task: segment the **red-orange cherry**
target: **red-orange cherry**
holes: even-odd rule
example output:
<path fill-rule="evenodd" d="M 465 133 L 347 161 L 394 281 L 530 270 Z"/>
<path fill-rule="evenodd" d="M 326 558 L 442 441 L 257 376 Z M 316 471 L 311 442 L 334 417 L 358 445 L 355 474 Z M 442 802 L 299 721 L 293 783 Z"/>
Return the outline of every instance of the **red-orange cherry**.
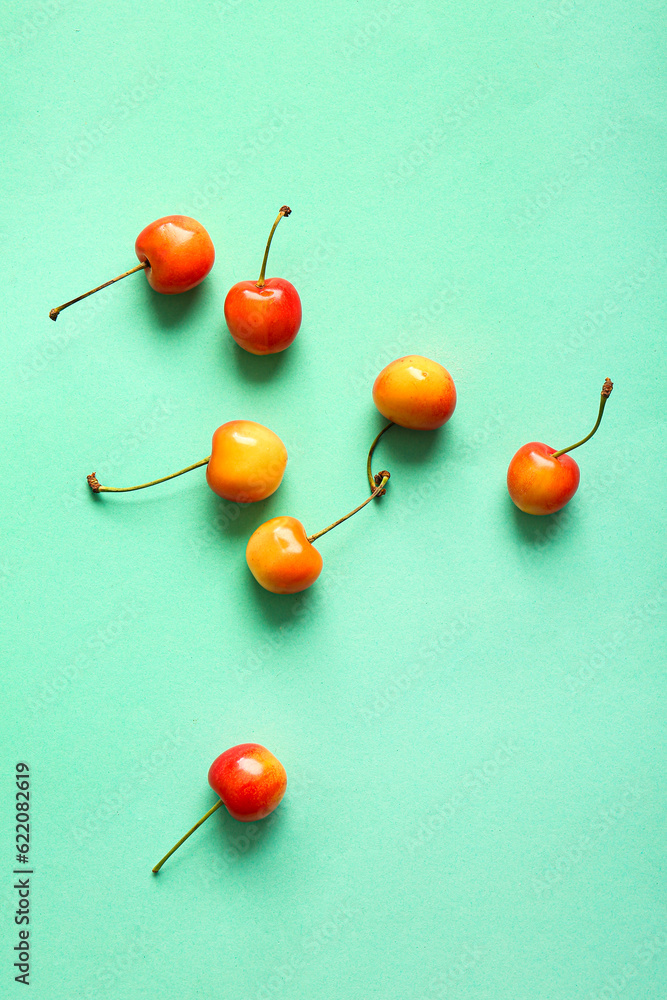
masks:
<path fill-rule="evenodd" d="M 450 419 L 455 409 L 457 398 L 454 382 L 448 371 L 439 363 L 418 355 L 410 355 L 395 360 L 385 367 L 376 378 L 373 388 L 373 399 L 379 411 L 393 423 L 407 428 L 419 430 L 435 430 Z"/>
<path fill-rule="evenodd" d="M 287 280 L 280 278 L 264 278 L 272 238 L 280 219 L 291 214 L 291 208 L 283 205 L 272 228 L 266 247 L 260 275 L 257 281 L 247 280 L 239 282 L 231 288 L 225 299 L 224 312 L 227 325 L 232 337 L 245 350 L 256 355 L 274 354 L 285 350 L 294 340 L 300 328 L 302 316 L 301 302 L 295 287 Z"/>
<path fill-rule="evenodd" d="M 606 403 L 614 384 L 607 378 L 602 388 L 598 417 L 593 430 L 583 439 L 570 447 L 558 451 L 540 442 L 531 442 L 521 447 L 512 458 L 507 472 L 507 484 L 509 493 L 516 506 L 525 513 L 536 515 L 548 515 L 562 509 L 574 495 L 578 487 L 580 479 L 579 467 L 568 453 L 588 441 L 598 429 Z"/>
<path fill-rule="evenodd" d="M 580 479 L 579 465 L 568 455 L 564 454 L 559 458 L 553 458 L 557 450 L 539 442 L 530 442 L 519 449 L 510 462 L 507 475 L 507 484 L 510 495 L 517 507 L 526 513 L 540 515 L 553 513 L 565 506 L 576 492 Z"/>
<path fill-rule="evenodd" d="M 219 796 L 219 800 L 177 843 L 152 870 L 156 874 L 165 862 L 209 816 L 224 804 L 233 818 L 242 822 L 254 822 L 265 818 L 278 806 L 284 795 L 287 783 L 286 771 L 280 761 L 262 745 L 255 743 L 245 743 L 230 748 L 215 759 L 208 772 L 208 780 L 211 787 Z"/>
<path fill-rule="evenodd" d="M 176 294 L 190 290 L 201 282 L 211 270 L 215 257 L 213 244 L 207 231 L 199 222 L 187 216 L 173 215 L 158 219 L 144 228 L 137 238 L 134 249 L 141 264 L 131 269 L 50 311 L 50 318 L 55 321 L 62 310 L 125 277 L 143 269 L 151 287 L 163 294 Z"/>
<path fill-rule="evenodd" d="M 241 822 L 252 822 L 265 818 L 277 807 L 286 792 L 287 778 L 285 769 L 278 759 L 264 747 L 255 743 L 245 743 L 234 747 L 224 752 L 214 761 L 209 770 L 208 779 L 210 786 L 219 796 L 231 815 Z"/>
<path fill-rule="evenodd" d="M 134 491 L 156 485 L 203 466 L 207 466 L 206 477 L 209 487 L 220 497 L 238 503 L 250 503 L 265 499 L 277 490 L 282 480 L 288 459 L 286 448 L 278 435 L 264 426 L 253 421 L 235 420 L 221 425 L 213 435 L 211 454 L 204 459 L 174 473 L 140 485 L 126 488 L 114 488 L 101 485 L 94 472 L 86 478 L 93 493 L 114 493 Z"/>
<path fill-rule="evenodd" d="M 135 245 L 136 257 L 145 265 L 147 280 L 153 289 L 163 294 L 173 295 L 188 291 L 203 281 L 213 267 L 215 256 L 213 244 L 207 231 L 198 221 L 186 216 L 173 215 L 161 218 L 150 224 L 138 235 Z"/>

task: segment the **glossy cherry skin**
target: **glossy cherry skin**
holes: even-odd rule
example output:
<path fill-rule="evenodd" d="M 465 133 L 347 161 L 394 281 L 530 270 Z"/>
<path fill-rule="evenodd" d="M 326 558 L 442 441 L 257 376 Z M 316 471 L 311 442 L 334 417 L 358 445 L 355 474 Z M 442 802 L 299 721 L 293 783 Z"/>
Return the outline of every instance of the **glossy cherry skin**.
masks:
<path fill-rule="evenodd" d="M 539 442 L 530 442 L 519 449 L 511 460 L 507 475 L 508 490 L 513 501 L 520 510 L 533 515 L 544 515 L 553 513 L 564 507 L 576 492 L 580 478 L 579 466 L 567 453 L 555 459 L 551 456 L 558 450 Z"/>
<path fill-rule="evenodd" d="M 282 441 L 273 431 L 253 421 L 237 420 L 222 424 L 213 435 L 211 456 L 206 469 L 206 477 L 209 487 L 220 497 L 240 503 L 247 503 L 262 500 L 274 493 L 281 483 L 287 462 L 287 451 Z"/>
<path fill-rule="evenodd" d="M 280 278 L 269 278 L 261 288 L 255 281 L 242 281 L 234 285 L 227 294 L 224 306 L 225 319 L 230 332 L 235 341 L 248 352 L 257 355 L 273 354 L 285 350 L 294 340 L 300 328 L 302 316 L 301 301 L 295 288 L 290 282 Z"/>
<path fill-rule="evenodd" d="M 306 589 L 312 585 L 321 573 L 323 562 L 321 554 L 308 540 L 303 524 L 293 517 L 281 516 L 271 519 L 258 527 L 249 540 L 246 551 L 247 563 L 257 582 L 268 591 L 278 594 L 293 594 Z"/>
<path fill-rule="evenodd" d="M 243 822 L 253 822 L 264 818 L 278 806 L 286 790 L 287 780 L 285 769 L 278 759 L 264 747 L 255 743 L 246 743 L 232 747 L 217 757 L 209 769 L 208 778 L 209 784 L 222 800 L 232 817 Z"/>
<path fill-rule="evenodd" d="M 376 379 L 373 388 L 373 399 L 377 408 L 386 418 L 403 427 L 420 430 L 434 430 L 446 423 L 453 414 L 457 399 L 455 385 L 449 372 L 440 364 L 422 356 L 411 355 L 394 360 L 382 370 Z"/>
<path fill-rule="evenodd" d="M 137 238 L 134 251 L 140 261 L 148 261 L 150 266 L 146 271 L 147 280 L 153 289 L 164 294 L 175 294 L 187 291 L 200 283 L 211 270 L 215 257 L 213 244 L 208 233 L 200 223 L 187 216 L 173 215 L 158 219 L 144 228 Z"/>

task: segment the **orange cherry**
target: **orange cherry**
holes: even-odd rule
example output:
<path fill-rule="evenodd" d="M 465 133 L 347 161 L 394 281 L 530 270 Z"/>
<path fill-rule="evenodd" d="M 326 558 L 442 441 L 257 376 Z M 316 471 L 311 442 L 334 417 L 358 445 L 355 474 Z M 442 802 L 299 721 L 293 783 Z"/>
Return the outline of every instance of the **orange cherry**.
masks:
<path fill-rule="evenodd" d="M 134 248 L 140 264 L 104 283 L 50 311 L 50 318 L 55 321 L 62 310 L 133 273 L 143 270 L 151 287 L 162 294 L 175 294 L 187 291 L 201 282 L 211 270 L 215 257 L 214 247 L 209 235 L 202 225 L 190 217 L 179 215 L 173 215 L 158 219 L 144 228 L 137 238 Z"/>
<path fill-rule="evenodd" d="M 442 365 L 422 356 L 411 355 L 395 360 L 385 367 L 376 378 L 373 388 L 373 399 L 378 410 L 391 422 L 410 429 L 425 430 L 437 429 L 449 420 L 456 406 L 456 390 L 452 377 Z"/>
<path fill-rule="evenodd" d="M 277 490 L 282 480 L 287 462 L 287 451 L 281 439 L 272 431 L 259 423 L 243 420 L 235 420 L 224 424 L 215 431 L 212 442 L 212 451 L 206 471 L 206 479 L 211 489 L 222 498 L 242 503 L 254 502 L 265 499 Z"/>
<path fill-rule="evenodd" d="M 536 515 L 548 515 L 562 509 L 574 495 L 579 485 L 580 477 L 579 467 L 568 453 L 588 441 L 596 432 L 600 424 L 607 400 L 613 388 L 613 383 L 607 377 L 602 388 L 598 416 L 594 428 L 584 439 L 569 447 L 558 451 L 540 442 L 531 442 L 521 447 L 512 458 L 507 473 L 508 492 L 515 505 L 525 513 Z"/>
<path fill-rule="evenodd" d="M 259 423 L 246 420 L 234 420 L 221 425 L 213 435 L 211 454 L 204 459 L 174 473 L 140 485 L 126 488 L 114 488 L 100 485 L 94 472 L 86 478 L 93 493 L 109 492 L 114 493 L 134 491 L 156 485 L 203 466 L 207 466 L 206 477 L 208 485 L 219 497 L 239 503 L 248 503 L 262 500 L 274 493 L 282 481 L 288 458 L 286 448 L 281 440 L 275 433 Z"/>
<path fill-rule="evenodd" d="M 216 803 L 176 844 L 151 870 L 157 874 L 165 862 L 205 820 L 224 804 L 233 818 L 242 822 L 255 822 L 268 816 L 279 804 L 285 793 L 287 782 L 286 772 L 280 761 L 262 745 L 255 743 L 246 743 L 232 747 L 215 759 L 208 772 L 208 780 L 211 787 L 220 797 Z"/>
<path fill-rule="evenodd" d="M 251 572 L 257 581 L 264 589 L 277 594 L 292 594 L 305 590 L 315 582 L 321 573 L 323 562 L 322 557 L 311 543 L 356 513 L 372 500 L 386 492 L 385 486 L 391 474 L 384 470 L 373 477 L 369 471 L 369 479 L 372 492 L 366 500 L 352 511 L 324 529 L 308 537 L 302 523 L 294 517 L 280 516 L 271 519 L 258 527 L 249 540 L 246 550 L 246 559 Z M 369 470 L 372 454 L 378 440 L 378 436 L 371 447 L 368 460 Z"/>
<path fill-rule="evenodd" d="M 280 516 L 271 519 L 258 527 L 249 540 L 246 551 L 247 563 L 257 582 L 268 591 L 279 594 L 294 594 L 310 587 L 320 575 L 323 564 L 322 556 L 309 541 L 302 523 L 294 517 Z"/>
<path fill-rule="evenodd" d="M 197 221 L 187 216 L 173 215 L 158 219 L 144 228 L 137 238 L 135 248 L 137 258 L 146 265 L 147 280 L 153 289 L 163 294 L 178 294 L 192 289 L 208 275 L 214 263 L 215 253 L 212 241 L 206 229 Z"/>

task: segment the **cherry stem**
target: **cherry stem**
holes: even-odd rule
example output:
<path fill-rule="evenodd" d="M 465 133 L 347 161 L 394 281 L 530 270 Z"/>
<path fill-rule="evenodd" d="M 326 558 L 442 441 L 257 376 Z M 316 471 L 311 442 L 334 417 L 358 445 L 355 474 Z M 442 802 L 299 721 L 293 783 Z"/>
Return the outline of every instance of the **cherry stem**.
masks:
<path fill-rule="evenodd" d="M 367 474 L 371 490 L 373 491 L 378 484 L 378 480 L 373 476 L 371 468 L 372 457 L 375 449 L 379 441 L 384 434 L 390 427 L 394 426 L 394 422 L 390 422 L 380 431 L 372 443 L 369 452 L 367 462 Z"/>
<path fill-rule="evenodd" d="M 93 493 L 108 492 L 112 492 L 116 493 L 133 491 L 143 489 L 166 481 L 177 477 L 192 470 L 208 464 L 211 456 L 210 455 L 204 459 L 172 474 L 140 485 L 126 488 L 115 488 L 102 486 L 97 479 L 95 473 L 90 474 L 87 478 L 87 482 Z"/>
<path fill-rule="evenodd" d="M 308 537 L 307 540 L 311 543 L 326 533 L 352 516 L 360 510 L 376 497 L 382 495 L 386 492 L 385 486 L 391 474 L 388 471 L 384 470 L 379 475 L 379 483 L 374 489 L 372 494 L 361 504 L 349 513 L 336 521 L 324 529 Z"/>
<path fill-rule="evenodd" d="M 291 209 L 287 206 L 282 206 L 270 232 L 265 251 L 259 278 L 256 284 L 260 288 L 264 286 L 265 282 L 265 272 L 270 248 L 273 236 L 280 221 L 284 216 L 289 216 L 291 213 Z"/>
<path fill-rule="evenodd" d="M 613 389 L 613 384 L 609 378 L 606 378 L 602 388 L 598 416 L 595 425 L 589 434 L 577 443 L 553 453 L 551 457 L 556 458 L 581 446 L 595 434 L 600 424 L 606 403 Z"/>
<path fill-rule="evenodd" d="M 152 869 L 152 873 L 158 873 L 160 869 L 166 861 L 192 834 L 200 826 L 222 805 L 222 800 L 219 799 L 217 803 L 193 826 Z"/>
<path fill-rule="evenodd" d="M 56 308 L 50 310 L 49 315 L 52 320 L 56 321 L 60 312 L 71 305 L 120 280 L 135 272 L 150 268 L 150 263 L 146 260 L 138 265 L 110 280 L 71 300 Z"/>

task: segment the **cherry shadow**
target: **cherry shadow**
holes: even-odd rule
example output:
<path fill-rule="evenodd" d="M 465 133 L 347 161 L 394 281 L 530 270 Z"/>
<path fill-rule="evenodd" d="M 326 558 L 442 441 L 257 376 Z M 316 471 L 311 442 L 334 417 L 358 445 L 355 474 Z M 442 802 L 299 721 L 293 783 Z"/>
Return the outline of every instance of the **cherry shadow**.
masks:
<path fill-rule="evenodd" d="M 263 355 L 255 355 L 245 350 L 234 341 L 225 325 L 222 334 L 226 351 L 231 347 L 231 359 L 239 375 L 248 382 L 258 384 L 267 382 L 294 365 L 299 363 L 300 350 L 298 344 L 298 340 L 285 350 L 275 354 Z"/>
<path fill-rule="evenodd" d="M 211 818 L 217 821 L 212 827 L 214 838 L 219 844 L 222 851 L 232 851 L 235 858 L 241 859 L 245 856 L 253 854 L 264 844 L 268 843 L 275 831 L 282 821 L 282 811 L 280 806 L 266 818 L 250 823 L 241 822 L 233 818 L 223 805 Z"/>
<path fill-rule="evenodd" d="M 515 505 L 505 490 L 504 498 L 506 509 L 511 508 L 511 515 L 514 531 L 525 544 L 535 550 L 558 544 L 559 538 L 563 537 L 566 529 L 573 524 L 576 518 L 576 511 L 572 501 L 559 511 L 548 515 L 534 515 L 523 512 Z"/>
<path fill-rule="evenodd" d="M 208 513 L 206 520 L 213 530 L 218 532 L 221 538 L 242 538 L 247 541 L 256 528 L 266 521 L 284 511 L 286 499 L 282 483 L 280 489 L 264 500 L 244 504 L 225 500 L 212 492 L 208 487 L 207 506 Z M 275 496 L 280 491 L 283 496 Z"/>
<path fill-rule="evenodd" d="M 265 819 L 247 823 L 234 819 L 223 805 L 206 822 L 201 829 L 196 831 L 167 861 L 157 875 L 158 880 L 177 870 L 179 864 L 207 866 L 203 874 L 209 880 L 214 882 L 220 879 L 228 893 L 230 886 L 229 869 L 269 845 L 283 819 L 281 805 Z M 211 793 L 205 795 L 199 809 L 202 816 L 215 804 L 218 798 Z"/>
<path fill-rule="evenodd" d="M 450 427 L 446 425 L 434 431 L 418 431 L 394 425 L 382 437 L 375 450 L 372 462 L 374 472 L 385 467 L 391 471 L 391 462 L 392 458 L 406 465 L 424 465 L 425 470 L 435 448 L 443 448 L 443 458 L 450 449 L 452 437 Z M 378 425 L 374 433 L 376 434 L 386 425 L 386 421 Z"/>
<path fill-rule="evenodd" d="M 202 309 L 206 301 L 207 291 L 203 284 L 199 284 L 189 291 L 173 295 L 167 295 L 157 292 L 146 282 L 143 290 L 145 304 L 162 328 L 169 329 L 181 326 L 186 319 L 190 319 L 192 313 Z"/>

